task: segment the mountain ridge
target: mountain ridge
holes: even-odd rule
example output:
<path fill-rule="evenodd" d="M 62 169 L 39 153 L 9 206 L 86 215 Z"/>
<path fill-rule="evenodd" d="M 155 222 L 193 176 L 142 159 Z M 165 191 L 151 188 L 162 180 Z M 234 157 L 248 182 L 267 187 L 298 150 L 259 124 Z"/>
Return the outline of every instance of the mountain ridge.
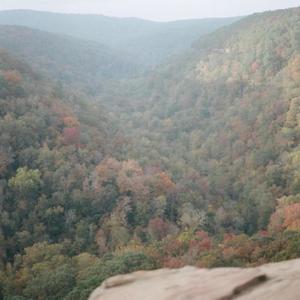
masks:
<path fill-rule="evenodd" d="M 49 11 L 45 10 L 25 9 L 6 9 L 4 10 L 0 10 L 0 13 L 12 13 L 17 12 L 24 13 L 28 12 L 29 13 L 36 13 L 55 14 L 60 15 L 89 16 L 102 17 L 106 18 L 121 19 L 127 19 L 138 20 L 155 23 L 168 23 L 183 22 L 188 21 L 207 20 L 217 20 L 221 19 L 242 18 L 245 16 L 237 17 L 214 17 L 196 18 L 192 18 L 173 20 L 161 21 L 142 18 L 136 17 L 120 17 L 94 13 L 81 13 L 69 12 Z"/>
<path fill-rule="evenodd" d="M 136 60 L 146 65 L 153 65 L 157 64 L 173 54 L 177 54 L 189 48 L 193 40 L 220 27 L 235 21 L 240 18 L 210 19 L 173 22 L 157 22 L 140 19 L 126 19 L 94 15 L 61 14 L 33 11 L 22 10 L 20 11 L 0 11 L 0 24 L 13 25 L 20 25 L 56 33 L 63 33 L 87 40 L 93 40 L 128 53 L 135 57 Z"/>
<path fill-rule="evenodd" d="M 45 32 L 37 29 L 33 29 L 26 27 L 7 25 L 0 25 L 0 46 L 13 54 L 19 59 L 30 64 L 37 72 L 42 73 L 54 80 L 63 82 L 68 84 L 73 83 L 84 82 L 92 89 L 92 85 L 96 86 L 103 80 L 118 78 L 126 78 L 138 73 L 140 69 L 129 57 L 104 45 L 91 41 L 86 41 L 70 36 Z M 22 47 L 18 46 L 22 43 Z M 84 78 L 81 74 L 85 74 Z"/>

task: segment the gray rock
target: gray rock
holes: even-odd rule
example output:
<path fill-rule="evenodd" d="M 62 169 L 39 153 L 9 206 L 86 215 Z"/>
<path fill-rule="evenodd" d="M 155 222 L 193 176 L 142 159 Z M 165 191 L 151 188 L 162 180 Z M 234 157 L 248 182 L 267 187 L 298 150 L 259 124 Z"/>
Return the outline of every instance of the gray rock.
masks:
<path fill-rule="evenodd" d="M 300 300 L 300 259 L 285 262 L 270 264 L 255 268 L 244 269 L 238 268 L 199 269 L 192 267 L 187 267 L 180 269 L 162 269 L 154 271 L 141 271 L 126 275 L 119 275 L 108 279 L 97 289 L 90 296 L 89 300 L 197 300 L 230 300 L 234 299 L 245 300 Z"/>

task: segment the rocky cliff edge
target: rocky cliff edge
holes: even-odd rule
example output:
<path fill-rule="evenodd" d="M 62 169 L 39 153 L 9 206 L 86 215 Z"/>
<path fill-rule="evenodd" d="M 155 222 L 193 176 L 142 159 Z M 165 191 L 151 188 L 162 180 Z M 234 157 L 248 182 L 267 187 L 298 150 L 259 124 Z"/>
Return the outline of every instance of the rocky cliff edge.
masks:
<path fill-rule="evenodd" d="M 193 300 L 251 300 L 300 300 L 300 259 L 285 262 L 270 264 L 254 268 L 244 269 L 236 268 L 199 269 L 192 267 L 187 267 L 180 269 L 162 269 L 154 271 L 141 271 L 126 275 L 121 275 L 110 278 L 103 282 L 101 286 L 92 293 L 89 300 L 182 300 L 186 299 Z"/>

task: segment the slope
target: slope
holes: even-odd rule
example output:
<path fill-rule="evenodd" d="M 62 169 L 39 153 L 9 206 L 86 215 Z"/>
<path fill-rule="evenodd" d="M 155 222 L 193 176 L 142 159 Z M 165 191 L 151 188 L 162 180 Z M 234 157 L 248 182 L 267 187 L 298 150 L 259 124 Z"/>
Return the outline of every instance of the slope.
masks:
<path fill-rule="evenodd" d="M 87 299 L 88 294 L 108 277 L 137 270 L 164 267 L 174 268 L 189 264 L 202 267 L 253 266 L 267 262 L 300 257 L 300 153 L 299 149 L 300 133 L 299 118 L 300 46 L 299 42 L 300 8 L 254 15 L 217 32 L 196 43 L 192 53 L 174 60 L 152 72 L 148 78 L 123 82 L 99 98 L 105 109 L 84 94 L 64 89 L 44 80 L 27 66 L 4 53 L 0 53 L 0 169 L 1 194 L 0 241 L 0 297 L 23 299 Z"/>
<path fill-rule="evenodd" d="M 113 132 L 115 128 L 106 117 L 102 108 L 84 95 L 66 90 L 42 79 L 28 66 L 11 57 L 8 53 L 0 50 L 0 115 L 1 141 L 0 148 L 1 216 L 0 220 L 1 232 L 1 261 L 10 261 L 15 254 L 27 245 L 31 245 L 33 240 L 56 240 L 60 231 L 68 235 L 66 228 L 60 224 L 59 218 L 65 214 L 66 205 L 74 205 L 66 199 L 72 196 L 67 191 L 68 187 L 75 190 L 74 179 L 86 172 L 114 148 L 114 137 Z M 17 231 L 23 236 L 18 237 Z M 42 226 L 37 230 L 38 224 Z M 15 176 L 15 180 L 9 180 Z"/>
<path fill-rule="evenodd" d="M 113 50 L 106 46 L 93 42 L 85 41 L 67 36 L 49 33 L 23 27 L 13 26 L 0 26 L 0 47 L 5 49 L 12 53 L 19 59 L 31 65 L 34 69 L 47 75 L 53 79 L 67 83 L 86 84 L 91 88 L 94 86 L 101 85 L 101 81 L 108 79 L 113 79 L 133 76 L 138 70 L 137 66 L 124 55 Z"/>
<path fill-rule="evenodd" d="M 121 271 L 120 266 L 125 272 L 141 268 L 153 268 L 157 263 L 142 252 L 131 255 L 110 255 L 113 249 L 125 244 L 131 239 L 138 224 L 145 228 L 158 209 L 153 202 L 153 197 L 165 199 L 174 185 L 166 173 L 159 168 L 143 170 L 135 160 L 126 160 L 126 147 L 127 141 L 122 130 L 110 118 L 103 108 L 91 98 L 75 89 L 58 85 L 38 74 L 27 65 L 17 60 L 3 50 L 0 50 L 0 224 L 0 298 L 33 299 L 86 299 L 96 284 L 94 275 L 106 276 Z M 99 273 L 102 263 L 106 265 L 103 270 L 103 275 Z"/>
<path fill-rule="evenodd" d="M 122 124 L 127 124 L 126 131 L 134 143 L 129 152 L 131 156 L 145 164 L 156 163 L 165 167 L 173 176 L 182 189 L 179 193 L 182 202 L 179 207 L 179 216 L 184 210 L 184 204 L 192 205 L 191 218 L 193 209 L 204 211 L 208 229 L 218 233 L 224 229 L 239 232 L 253 233 L 259 230 L 266 229 L 269 219 L 277 204 L 277 199 L 289 195 L 295 196 L 294 201 L 298 201 L 297 168 L 291 161 L 298 144 L 299 78 L 298 66 L 300 50 L 299 36 L 300 24 L 300 8 L 254 15 L 216 32 L 195 44 L 193 53 L 181 59 L 159 68 L 145 84 L 143 88 L 135 89 L 135 94 L 129 96 L 122 106 L 117 105 L 113 110 Z"/>

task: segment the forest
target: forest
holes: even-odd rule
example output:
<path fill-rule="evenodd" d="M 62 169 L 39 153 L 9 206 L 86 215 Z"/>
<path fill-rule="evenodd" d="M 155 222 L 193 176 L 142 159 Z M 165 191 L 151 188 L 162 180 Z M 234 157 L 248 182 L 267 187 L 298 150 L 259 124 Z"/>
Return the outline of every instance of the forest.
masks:
<path fill-rule="evenodd" d="M 148 28 L 140 37 L 124 36 L 124 48 L 114 46 L 113 40 L 84 39 L 84 28 L 78 29 L 77 35 L 67 30 L 72 23 L 60 16 L 65 25 L 51 32 L 43 31 L 54 22 L 43 17 L 43 28 L 34 28 L 25 12 L 23 18 L 18 17 L 15 24 L 5 23 L 4 12 L 0 15 L 0 34 L 0 299 L 11 300 L 83 300 L 108 277 L 122 273 L 160 268 L 176 268 L 188 265 L 203 267 L 248 267 L 300 257 L 300 7 L 257 14 L 232 20 L 212 20 L 198 24 L 197 36 L 190 47 L 166 57 L 167 47 L 150 61 L 148 52 L 138 58 L 125 45 L 134 39 L 144 49 L 152 39 L 148 35 L 160 35 L 163 29 Z M 179 22 L 175 28 L 183 31 L 190 26 Z"/>

